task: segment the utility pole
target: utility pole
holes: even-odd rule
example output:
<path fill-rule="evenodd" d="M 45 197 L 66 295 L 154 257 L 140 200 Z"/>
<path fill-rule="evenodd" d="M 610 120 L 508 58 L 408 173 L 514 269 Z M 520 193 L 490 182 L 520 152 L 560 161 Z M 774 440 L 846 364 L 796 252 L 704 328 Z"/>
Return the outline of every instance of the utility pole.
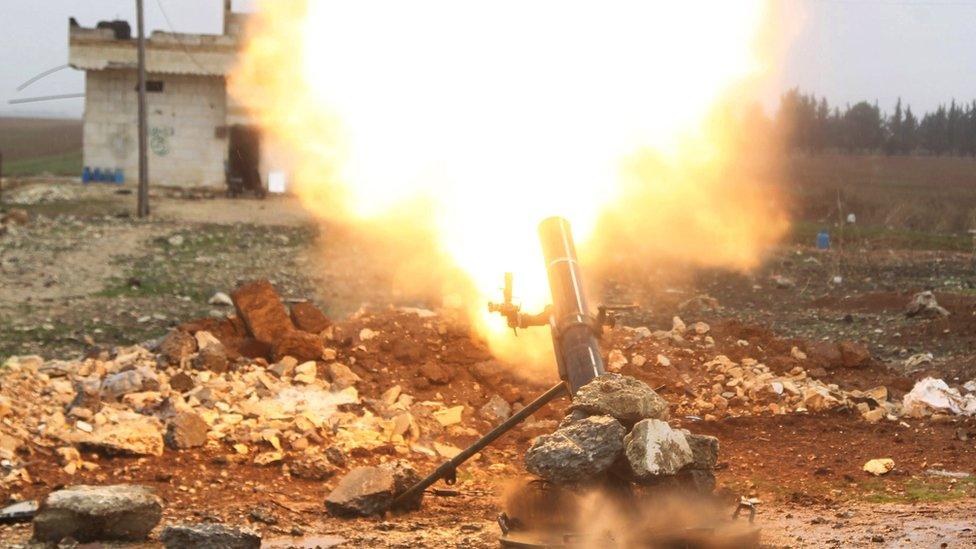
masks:
<path fill-rule="evenodd" d="M 137 22 L 138 38 L 137 36 L 138 54 L 138 151 L 139 156 L 138 175 L 138 196 L 137 213 L 138 217 L 145 217 L 149 215 L 147 140 L 146 78 L 145 63 L 145 49 L 143 0 L 136 0 Z"/>

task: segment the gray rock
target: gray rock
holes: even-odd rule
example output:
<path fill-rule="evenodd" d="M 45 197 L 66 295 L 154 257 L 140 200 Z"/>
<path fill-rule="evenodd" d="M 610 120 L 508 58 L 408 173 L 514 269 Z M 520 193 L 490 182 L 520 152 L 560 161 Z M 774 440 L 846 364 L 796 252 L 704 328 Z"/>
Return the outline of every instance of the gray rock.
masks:
<path fill-rule="evenodd" d="M 144 391 L 154 391 L 159 389 L 160 384 L 157 376 L 155 372 L 144 366 L 139 368 L 120 372 L 106 376 L 102 382 L 101 387 L 101 393 L 105 398 L 116 399 L 128 393 Z"/>
<path fill-rule="evenodd" d="M 579 410 L 573 410 L 562 419 L 558 425 L 557 429 L 560 429 L 566 427 L 575 422 L 588 417 L 586 413 Z"/>
<path fill-rule="evenodd" d="M 715 468 L 718 459 L 719 447 L 719 440 L 715 437 L 706 435 L 692 434 L 682 429 L 692 453 L 692 461 L 687 467 L 688 469 L 703 470 L 711 470 Z"/>
<path fill-rule="evenodd" d="M 206 444 L 209 427 L 205 420 L 198 414 L 193 412 L 180 412 L 168 421 L 165 439 L 166 444 L 170 447 L 176 449 L 184 449 L 202 446 Z"/>
<path fill-rule="evenodd" d="M 909 303 L 906 307 L 905 313 L 907 317 L 933 318 L 940 317 L 946 317 L 950 315 L 949 311 L 939 305 L 932 291 L 924 291 L 915 294 Z"/>
<path fill-rule="evenodd" d="M 671 428 L 666 422 L 654 419 L 647 419 L 637 423 L 624 439 L 624 454 L 633 476 L 638 480 L 648 480 L 657 477 L 676 474 L 679 470 L 693 462 L 693 453 L 683 432 Z"/>
<path fill-rule="evenodd" d="M 607 373 L 594 379 L 579 389 L 573 399 L 571 410 L 578 410 L 589 415 L 608 415 L 616 419 L 626 426 L 632 425 L 644 419 L 655 419 L 666 420 L 669 416 L 668 403 L 643 382 L 634 378 L 614 373 Z"/>
<path fill-rule="evenodd" d="M 166 549 L 260 549 L 262 537 L 252 530 L 213 523 L 201 523 L 199 524 L 191 524 L 171 525 L 164 528 L 160 536 L 160 540 Z"/>
<path fill-rule="evenodd" d="M 485 405 L 478 410 L 481 417 L 487 421 L 496 423 L 506 420 L 511 415 L 512 409 L 510 404 L 498 394 L 494 394 Z"/>
<path fill-rule="evenodd" d="M 572 422 L 550 434 L 537 437 L 525 456 L 526 470 L 559 485 L 579 483 L 600 475 L 607 471 L 619 456 L 623 448 L 625 429 L 617 420 L 608 416 L 592 416 Z"/>
<path fill-rule="evenodd" d="M 327 511 L 334 516 L 343 517 L 368 516 L 384 512 L 394 499 L 418 481 L 420 477 L 410 465 L 403 461 L 395 461 L 374 467 L 358 467 L 353 469 L 341 479 L 336 487 L 327 497 L 325 503 Z M 423 493 L 419 493 L 414 499 L 401 505 L 397 510 L 408 510 L 419 509 Z"/>
<path fill-rule="evenodd" d="M 129 485 L 91 486 L 79 485 L 53 492 L 46 497 L 34 519 L 34 540 L 44 542 L 56 542 L 68 537 L 84 543 L 103 540 L 119 540 L 134 541 L 143 540 L 158 523 L 162 515 L 162 503 L 151 489 L 145 486 Z"/>

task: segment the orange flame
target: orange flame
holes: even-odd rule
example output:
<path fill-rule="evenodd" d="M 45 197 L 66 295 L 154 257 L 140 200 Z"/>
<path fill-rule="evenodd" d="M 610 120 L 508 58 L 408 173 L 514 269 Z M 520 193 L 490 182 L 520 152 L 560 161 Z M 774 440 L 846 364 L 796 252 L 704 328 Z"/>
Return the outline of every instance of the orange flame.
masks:
<path fill-rule="evenodd" d="M 597 258 L 609 239 L 650 256 L 669 255 L 705 264 L 749 269 L 785 230 L 786 220 L 766 191 L 722 179 L 732 153 L 727 134 L 715 131 L 714 109 L 734 85 L 762 73 L 764 67 L 755 47 L 767 10 L 763 1 L 701 3 L 512 1 L 481 3 L 430 0 L 414 2 L 265 0 L 254 17 L 243 56 L 229 83 L 232 95 L 250 110 L 292 165 L 296 191 L 306 206 L 327 219 L 366 224 L 381 219 L 390 237 L 412 234 L 427 241 L 438 257 L 415 262 L 401 270 L 418 280 L 449 269 L 463 276 L 446 278 L 445 293 L 458 292 L 497 352 L 514 358 L 536 349 L 535 358 L 548 364 L 548 335 L 513 342 L 501 319 L 487 316 L 483 302 L 497 297 L 503 271 L 515 272 L 516 294 L 531 313 L 549 301 L 535 224 L 550 214 L 569 218 L 583 255 Z M 687 236 L 676 243 L 675 231 Z"/>

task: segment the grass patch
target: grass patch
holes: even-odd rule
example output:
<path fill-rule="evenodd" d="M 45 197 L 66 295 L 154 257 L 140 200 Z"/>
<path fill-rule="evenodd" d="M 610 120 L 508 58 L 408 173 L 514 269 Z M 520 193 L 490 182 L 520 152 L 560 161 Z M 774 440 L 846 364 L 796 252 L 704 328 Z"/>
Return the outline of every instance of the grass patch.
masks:
<path fill-rule="evenodd" d="M 831 245 L 835 248 L 841 246 L 845 248 L 856 247 L 926 250 L 971 251 L 974 243 L 969 235 L 960 235 L 936 233 L 906 229 L 894 229 L 877 226 L 850 225 L 843 228 L 843 235 L 835 227 L 826 227 L 831 236 Z M 794 223 L 792 230 L 792 242 L 808 245 L 815 245 L 816 236 L 825 226 L 819 223 L 801 220 Z"/>
<path fill-rule="evenodd" d="M 949 479 L 936 478 L 913 478 L 900 485 L 887 483 L 879 479 L 874 479 L 862 483 L 861 487 L 864 492 L 862 500 L 871 503 L 927 503 L 949 501 L 970 497 L 976 494 L 976 478 L 971 477 L 960 479 L 953 482 Z"/>
<path fill-rule="evenodd" d="M 6 161 L 3 166 L 3 176 L 32 176 L 45 174 L 62 175 L 73 175 L 80 176 L 82 169 L 82 150 Z"/>
<path fill-rule="evenodd" d="M 196 302 L 204 301 L 216 291 L 224 291 L 233 286 L 237 278 L 268 276 L 243 267 L 245 256 L 252 255 L 256 258 L 270 257 L 266 250 L 288 250 L 306 246 L 314 237 L 314 230 L 301 227 L 273 227 L 245 225 L 228 225 L 206 224 L 193 229 L 182 230 L 154 240 L 149 254 L 133 258 L 124 256 L 116 261 L 123 273 L 112 278 L 105 288 L 95 295 L 102 297 L 147 297 L 176 296 L 187 297 Z M 182 242 L 173 244 L 174 237 Z"/>

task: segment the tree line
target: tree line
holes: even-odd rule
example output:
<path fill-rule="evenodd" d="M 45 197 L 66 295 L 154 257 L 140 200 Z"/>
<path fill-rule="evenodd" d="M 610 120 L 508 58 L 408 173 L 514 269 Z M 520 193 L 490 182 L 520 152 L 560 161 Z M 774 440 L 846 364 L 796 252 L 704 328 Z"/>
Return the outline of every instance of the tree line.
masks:
<path fill-rule="evenodd" d="M 889 155 L 904 155 L 911 154 L 976 156 L 976 100 L 961 105 L 954 100 L 920 116 L 898 99 L 891 114 L 883 113 L 876 102 L 872 104 L 865 101 L 846 106 L 843 110 L 837 106 L 830 106 L 825 98 L 803 93 L 795 87 L 781 96 L 779 107 L 771 121 L 789 149 L 815 153 L 831 150 L 851 154 L 882 152 Z"/>

